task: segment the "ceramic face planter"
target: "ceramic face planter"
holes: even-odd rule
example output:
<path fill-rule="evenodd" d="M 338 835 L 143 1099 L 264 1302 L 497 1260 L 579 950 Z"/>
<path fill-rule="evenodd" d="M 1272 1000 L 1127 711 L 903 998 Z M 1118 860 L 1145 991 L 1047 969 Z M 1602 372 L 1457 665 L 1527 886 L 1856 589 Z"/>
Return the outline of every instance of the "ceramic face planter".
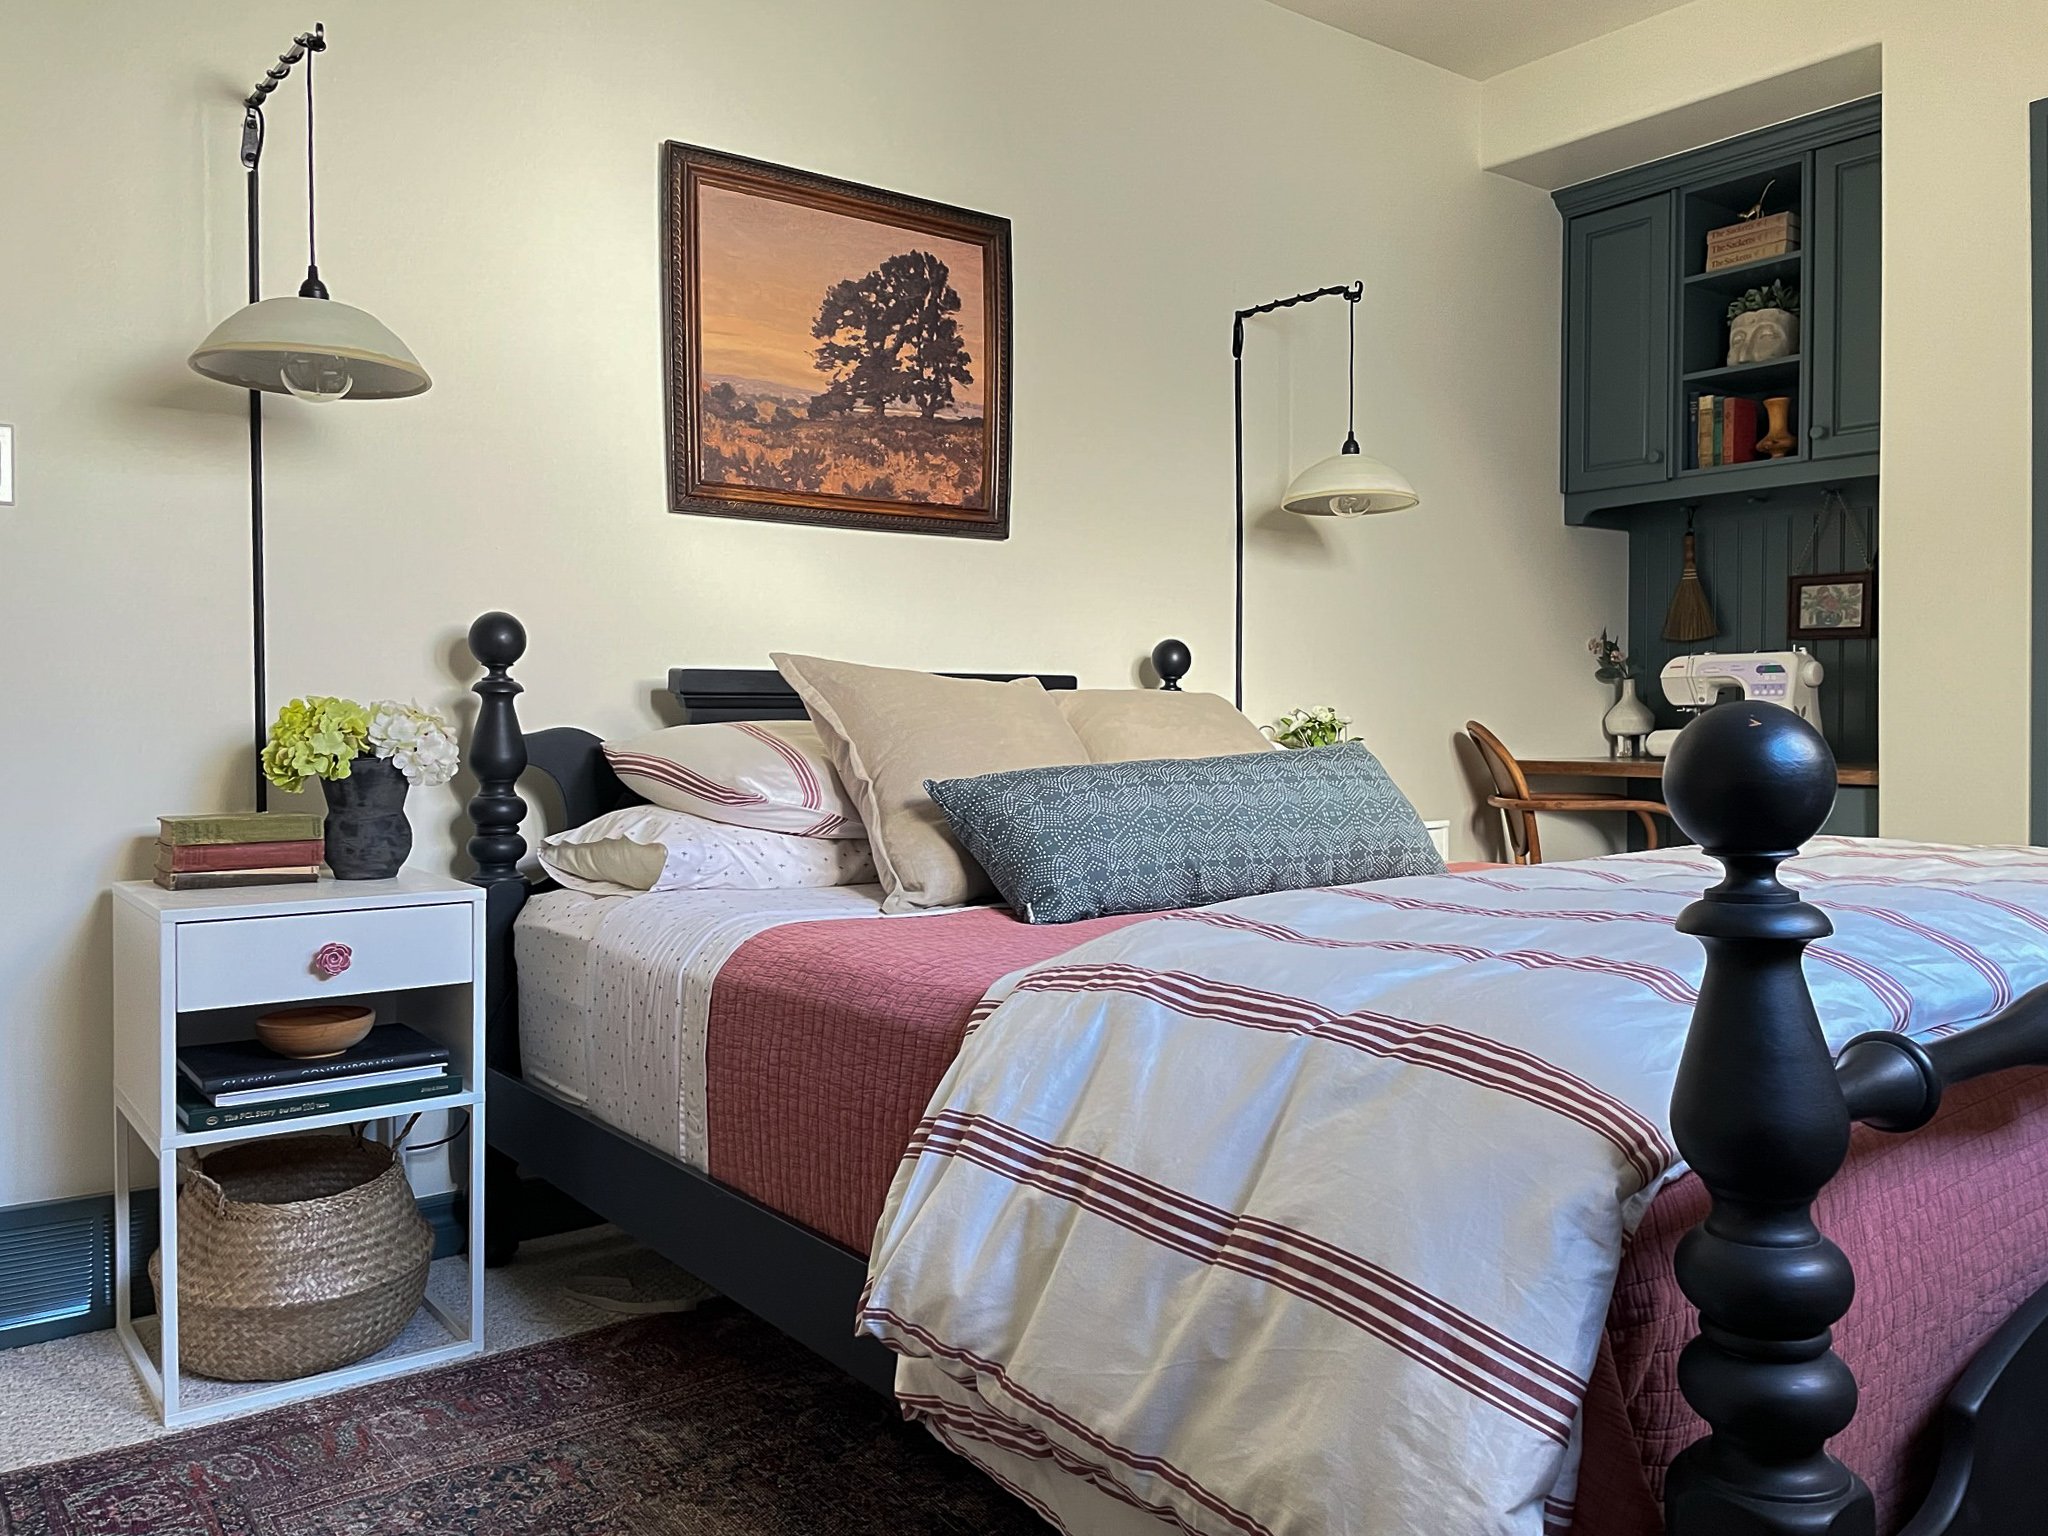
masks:
<path fill-rule="evenodd" d="M 1744 312 L 1730 322 L 1727 362 L 1731 365 L 1772 360 L 1792 355 L 1798 348 L 1799 318 L 1796 313 L 1777 307 Z"/>

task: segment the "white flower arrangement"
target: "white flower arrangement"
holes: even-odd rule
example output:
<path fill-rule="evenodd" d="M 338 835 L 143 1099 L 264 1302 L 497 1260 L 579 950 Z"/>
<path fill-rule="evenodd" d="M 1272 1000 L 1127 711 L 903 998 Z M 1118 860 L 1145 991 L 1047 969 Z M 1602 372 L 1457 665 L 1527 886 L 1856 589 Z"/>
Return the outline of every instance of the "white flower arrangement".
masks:
<path fill-rule="evenodd" d="M 459 766 L 459 749 L 452 724 L 440 711 L 388 700 L 374 703 L 368 731 L 368 744 L 378 758 L 390 761 L 411 785 L 431 787 L 449 783 Z"/>
<path fill-rule="evenodd" d="M 1294 709 L 1270 725 L 1262 728 L 1269 738 L 1282 747 L 1295 749 L 1335 745 L 1354 739 L 1349 734 L 1351 720 L 1340 715 L 1332 704 Z"/>

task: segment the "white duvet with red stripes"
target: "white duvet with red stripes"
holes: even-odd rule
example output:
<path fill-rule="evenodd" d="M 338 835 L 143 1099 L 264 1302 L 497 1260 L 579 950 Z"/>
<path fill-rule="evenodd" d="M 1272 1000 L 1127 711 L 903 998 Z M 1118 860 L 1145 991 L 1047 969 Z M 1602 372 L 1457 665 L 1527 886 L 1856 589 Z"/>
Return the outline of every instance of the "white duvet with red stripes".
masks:
<path fill-rule="evenodd" d="M 1201 1536 L 1534 1532 L 1569 1522 L 1573 1429 L 1627 1233 L 1674 1164 L 1666 1107 L 1703 960 L 1672 919 L 1718 872 L 1696 849 L 1260 897 L 1134 925 L 1000 983 L 918 1130 L 879 1224 L 860 1325 L 898 1351 L 905 1409 L 1048 1511 L 1071 1510 L 1077 1481 L 1124 1525 L 1136 1510 Z M 1806 972 L 1832 1044 L 1873 1028 L 1937 1034 L 1973 1023 L 2048 976 L 2048 852 L 1821 838 L 1787 872 L 1837 929 L 1809 950 Z"/>

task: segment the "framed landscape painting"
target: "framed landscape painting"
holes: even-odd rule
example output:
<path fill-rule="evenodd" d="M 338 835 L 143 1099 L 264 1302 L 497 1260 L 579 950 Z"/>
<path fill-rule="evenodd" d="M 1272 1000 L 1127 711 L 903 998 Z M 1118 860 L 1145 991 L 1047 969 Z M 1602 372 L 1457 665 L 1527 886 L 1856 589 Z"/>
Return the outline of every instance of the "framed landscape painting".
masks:
<path fill-rule="evenodd" d="M 1010 237 L 1008 220 L 676 143 L 665 148 L 665 275 L 670 507 L 676 512 L 1001 539 L 1007 537 L 1010 403 Z"/>

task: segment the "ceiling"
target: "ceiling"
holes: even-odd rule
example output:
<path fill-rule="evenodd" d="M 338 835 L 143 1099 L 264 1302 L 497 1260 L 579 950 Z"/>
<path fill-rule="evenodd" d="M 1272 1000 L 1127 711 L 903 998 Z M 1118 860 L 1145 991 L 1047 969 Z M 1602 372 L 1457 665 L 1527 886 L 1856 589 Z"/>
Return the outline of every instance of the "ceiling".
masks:
<path fill-rule="evenodd" d="M 1687 0 L 1274 0 L 1283 7 L 1467 77 L 1482 80 L 1678 7 Z"/>

